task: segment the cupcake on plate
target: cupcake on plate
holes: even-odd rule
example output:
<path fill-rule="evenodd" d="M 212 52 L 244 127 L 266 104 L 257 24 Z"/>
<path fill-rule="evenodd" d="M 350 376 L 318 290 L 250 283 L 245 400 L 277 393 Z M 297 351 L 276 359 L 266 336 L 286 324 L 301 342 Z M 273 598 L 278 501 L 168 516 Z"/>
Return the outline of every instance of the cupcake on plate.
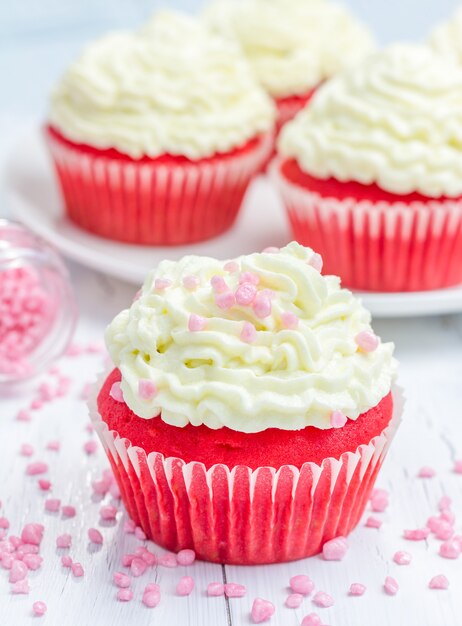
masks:
<path fill-rule="evenodd" d="M 238 41 L 258 80 L 274 100 L 278 111 L 278 128 L 294 116 L 309 100 L 320 84 L 338 72 L 356 63 L 373 50 L 374 42 L 369 30 L 348 12 L 342 5 L 322 0 L 216 0 L 205 10 L 205 18 L 212 27 L 225 35 Z"/>
<path fill-rule="evenodd" d="M 455 14 L 452 18 L 437 25 L 432 31 L 428 40 L 428 44 L 436 51 L 450 58 L 456 62 L 462 65 L 462 7 Z"/>
<path fill-rule="evenodd" d="M 275 113 L 272 102 L 257 83 L 236 45 L 209 32 L 197 19 L 170 12 L 160 12 L 150 23 L 149 34 L 124 32 L 111 34 L 91 44 L 63 76 L 52 95 L 47 136 L 68 215 L 79 226 L 99 236 L 136 244 L 174 245 L 194 242 L 219 235 L 233 224 L 248 185 L 271 151 Z"/>
<path fill-rule="evenodd" d="M 325 272 L 338 274 L 347 286 L 360 289 L 392 292 L 436 289 L 460 283 L 462 279 L 462 69 L 422 45 L 394 45 L 372 56 L 361 65 L 336 77 L 320 88 L 309 106 L 284 128 L 278 142 L 279 158 L 274 162 L 272 172 L 287 209 L 294 236 L 301 243 L 312 246 L 323 255 Z"/>
<path fill-rule="evenodd" d="M 339 278 L 319 274 L 322 262 L 318 254 L 294 242 L 286 247 L 224 261 L 191 255 L 177 262 L 164 261 L 147 278 L 137 300 L 113 320 L 106 331 L 106 343 L 115 367 L 98 388 L 91 416 L 110 460 L 128 513 L 152 540 L 173 551 L 191 547 L 202 560 L 248 564 L 293 560 L 317 553 L 327 539 L 350 533 L 359 520 L 400 417 L 400 400 L 391 389 L 396 367 L 392 343 L 382 343 L 370 328 L 370 315 L 350 292 L 341 288 Z"/>

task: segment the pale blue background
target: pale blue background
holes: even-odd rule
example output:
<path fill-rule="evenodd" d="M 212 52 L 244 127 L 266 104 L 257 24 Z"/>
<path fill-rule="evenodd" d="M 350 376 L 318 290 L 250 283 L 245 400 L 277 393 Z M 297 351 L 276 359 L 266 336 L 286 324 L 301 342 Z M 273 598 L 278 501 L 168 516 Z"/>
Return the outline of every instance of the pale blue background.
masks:
<path fill-rule="evenodd" d="M 76 55 L 85 42 L 112 28 L 136 27 L 159 6 L 197 10 L 202 4 L 201 0 L 69 0 L 0 0 L 0 114 L 18 116 L 43 116 L 46 110 L 47 96 L 51 87 L 66 66 Z M 461 2 L 456 0 L 344 0 L 346 4 L 373 28 L 380 42 L 385 43 L 399 39 L 423 39 L 435 22 L 449 16 Z"/>

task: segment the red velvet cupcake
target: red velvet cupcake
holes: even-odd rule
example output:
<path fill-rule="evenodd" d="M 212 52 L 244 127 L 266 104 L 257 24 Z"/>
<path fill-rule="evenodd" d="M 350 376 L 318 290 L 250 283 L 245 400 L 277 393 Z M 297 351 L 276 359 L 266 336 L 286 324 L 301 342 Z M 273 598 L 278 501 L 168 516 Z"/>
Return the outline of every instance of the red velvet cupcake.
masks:
<path fill-rule="evenodd" d="M 93 43 L 65 74 L 53 95 L 46 134 L 67 213 L 73 222 L 96 235 L 129 243 L 152 245 L 180 245 L 214 237 L 228 229 L 235 220 L 248 185 L 271 153 L 275 112 L 270 100 L 256 83 L 237 47 L 212 34 L 195 19 L 170 12 L 156 14 L 148 29 L 137 33 L 115 33 Z"/>
<path fill-rule="evenodd" d="M 312 246 L 323 255 L 325 272 L 339 274 L 344 284 L 357 289 L 380 291 L 415 291 L 442 288 L 462 282 L 462 108 L 462 69 L 450 64 L 427 48 L 409 45 L 398 45 L 376 54 L 359 66 L 331 80 L 319 89 L 307 108 L 285 127 L 279 139 L 279 157 L 272 166 L 273 175 L 287 209 L 294 237 L 302 244 Z"/>
<path fill-rule="evenodd" d="M 217 562 L 249 564 L 288 561 L 318 553 L 325 541 L 350 532 L 357 525 L 399 420 L 400 406 L 390 389 L 396 365 L 392 355 L 394 345 L 381 343 L 369 327 L 370 316 L 350 292 L 341 289 L 337 278 L 319 274 L 320 257 L 294 242 L 284 249 L 241 257 L 225 263 L 208 258 L 186 257 L 177 263 L 163 262 L 146 280 L 138 300 L 114 319 L 105 336 L 115 367 L 101 386 L 91 414 L 116 476 L 127 511 L 151 539 L 171 550 L 194 549 L 199 558 Z"/>

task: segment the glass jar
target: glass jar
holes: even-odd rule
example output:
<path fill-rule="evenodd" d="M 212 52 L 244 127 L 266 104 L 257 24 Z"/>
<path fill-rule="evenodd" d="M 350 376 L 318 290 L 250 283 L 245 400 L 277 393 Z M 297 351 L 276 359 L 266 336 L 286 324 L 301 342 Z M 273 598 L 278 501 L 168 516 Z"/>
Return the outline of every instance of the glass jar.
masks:
<path fill-rule="evenodd" d="M 27 380 L 46 370 L 66 349 L 74 332 L 77 316 L 77 309 L 68 271 L 56 251 L 45 242 L 18 223 L 0 219 L 0 387 L 4 389 L 13 384 Z"/>

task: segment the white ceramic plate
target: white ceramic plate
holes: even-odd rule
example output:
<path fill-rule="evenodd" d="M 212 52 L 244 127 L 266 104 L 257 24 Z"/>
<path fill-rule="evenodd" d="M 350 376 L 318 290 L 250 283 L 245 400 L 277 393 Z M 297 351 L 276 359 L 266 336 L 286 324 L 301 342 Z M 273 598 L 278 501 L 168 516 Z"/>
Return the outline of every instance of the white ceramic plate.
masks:
<path fill-rule="evenodd" d="M 266 178 L 262 176 L 255 181 L 248 193 L 238 221 L 233 228 L 224 235 L 209 241 L 187 246 L 175 247 L 151 247 L 128 245 L 97 238 L 78 228 L 65 218 L 49 158 L 38 130 L 32 130 L 26 134 L 13 150 L 7 163 L 5 184 L 12 215 L 55 246 L 67 257 L 100 271 L 137 284 L 142 282 L 148 270 L 152 269 L 159 261 L 166 258 L 174 260 L 186 254 L 203 254 L 223 259 L 260 250 L 268 246 L 281 246 L 290 240 L 290 233 L 283 209 L 276 194 Z M 462 285 L 454 288 L 429 292 L 405 293 L 360 293 L 364 303 L 375 317 L 414 316 L 462 312 Z"/>

